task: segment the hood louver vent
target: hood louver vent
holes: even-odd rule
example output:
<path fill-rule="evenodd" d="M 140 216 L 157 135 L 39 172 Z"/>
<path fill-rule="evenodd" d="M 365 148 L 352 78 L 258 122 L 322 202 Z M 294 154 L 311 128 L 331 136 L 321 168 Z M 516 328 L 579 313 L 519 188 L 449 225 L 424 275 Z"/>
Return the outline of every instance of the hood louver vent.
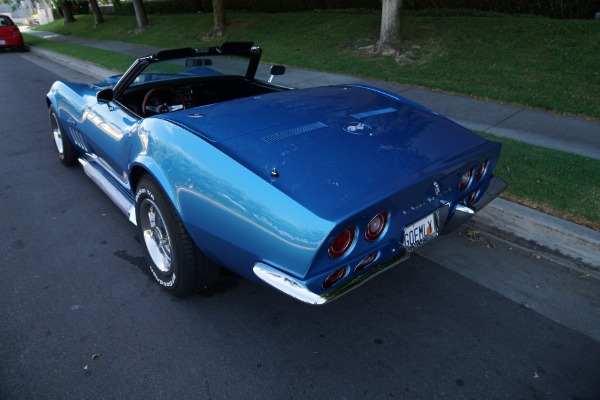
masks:
<path fill-rule="evenodd" d="M 317 122 L 290 129 L 270 135 L 261 138 L 268 143 L 272 143 L 292 137 L 303 134 L 311 132 L 322 128 L 326 128 L 328 126 L 321 122 Z"/>

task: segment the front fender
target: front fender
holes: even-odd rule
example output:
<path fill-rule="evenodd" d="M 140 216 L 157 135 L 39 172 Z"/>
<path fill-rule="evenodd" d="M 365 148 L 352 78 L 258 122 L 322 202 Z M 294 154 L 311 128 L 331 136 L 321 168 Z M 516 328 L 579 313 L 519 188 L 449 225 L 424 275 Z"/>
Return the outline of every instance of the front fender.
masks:
<path fill-rule="evenodd" d="M 69 116 L 80 122 L 86 109 L 96 104 L 96 95 L 97 91 L 90 85 L 74 83 L 68 83 L 56 81 L 51 87 L 46 96 L 46 101 L 48 106 L 53 105 L 58 114 L 58 117 L 65 122 Z"/>

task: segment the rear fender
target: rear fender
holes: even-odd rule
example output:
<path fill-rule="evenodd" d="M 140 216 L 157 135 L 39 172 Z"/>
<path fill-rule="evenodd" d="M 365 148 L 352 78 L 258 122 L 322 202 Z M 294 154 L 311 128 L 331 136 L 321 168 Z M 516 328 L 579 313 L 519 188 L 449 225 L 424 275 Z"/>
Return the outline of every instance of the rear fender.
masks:
<path fill-rule="evenodd" d="M 46 96 L 46 100 L 48 107 L 52 106 L 55 109 L 57 116 L 64 131 L 72 142 L 83 152 L 87 152 L 86 141 L 83 136 L 78 127 L 84 122 L 88 109 L 94 106 L 97 102 L 95 97 L 97 90 L 95 90 L 89 85 L 57 81 L 52 85 L 50 90 Z M 74 137 L 73 132 L 77 132 L 78 137 Z"/>
<path fill-rule="evenodd" d="M 136 142 L 132 148 L 133 156 L 131 166 L 143 168 L 154 177 L 178 211 L 184 225 L 200 249 L 213 260 L 234 271 L 248 277 L 253 277 L 252 268 L 256 262 L 266 261 L 294 276 L 303 277 L 307 274 L 317 252 L 335 224 L 315 215 L 253 172 L 240 164 L 207 141 L 182 127 L 158 118 L 146 118 L 138 129 Z"/>

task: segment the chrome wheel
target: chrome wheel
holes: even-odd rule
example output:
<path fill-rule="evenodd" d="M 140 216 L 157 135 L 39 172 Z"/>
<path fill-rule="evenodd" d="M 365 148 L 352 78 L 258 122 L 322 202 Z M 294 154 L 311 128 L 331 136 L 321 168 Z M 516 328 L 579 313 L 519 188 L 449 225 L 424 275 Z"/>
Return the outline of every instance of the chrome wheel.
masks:
<path fill-rule="evenodd" d="M 60 155 L 64 154 L 63 140 L 62 135 L 60 129 L 58 125 L 58 120 L 57 122 L 56 117 L 53 113 L 51 119 L 51 129 L 55 144 L 58 151 Z"/>
<path fill-rule="evenodd" d="M 59 160 L 64 164 L 68 166 L 71 166 L 76 164 L 78 156 L 78 152 L 77 150 L 63 129 L 54 107 L 50 105 L 49 112 L 51 132 Z"/>
<path fill-rule="evenodd" d="M 184 226 L 177 210 L 172 204 L 163 190 L 154 181 L 149 175 L 143 175 L 136 186 L 135 205 L 137 225 L 139 234 L 149 266 L 150 271 L 155 280 L 165 289 L 180 297 L 190 295 L 215 283 L 219 273 L 219 267 L 204 256 L 194 243 Z"/>
<path fill-rule="evenodd" d="M 171 274 L 172 256 L 172 248 L 170 236 L 163 217 L 160 210 L 151 198 L 145 198 L 140 205 L 140 227 L 143 234 L 143 239 L 149 254 L 154 264 L 159 271 L 164 274 Z"/>

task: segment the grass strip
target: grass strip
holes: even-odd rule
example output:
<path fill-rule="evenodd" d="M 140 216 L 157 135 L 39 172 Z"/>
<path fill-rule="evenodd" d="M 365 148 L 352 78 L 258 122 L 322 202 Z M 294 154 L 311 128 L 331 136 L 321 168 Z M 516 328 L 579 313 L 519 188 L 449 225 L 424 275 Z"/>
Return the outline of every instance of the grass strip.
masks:
<path fill-rule="evenodd" d="M 56 52 L 62 54 L 88 62 L 119 72 L 124 72 L 132 63 L 136 58 L 132 56 L 117 52 L 80 45 L 48 40 L 24 33 L 23 34 L 27 45 L 34 46 L 39 48 Z"/>
<path fill-rule="evenodd" d="M 494 173 L 509 182 L 509 186 L 502 196 L 507 199 L 564 219 L 569 220 L 596 230 L 600 230 L 600 175 L 600 160 L 595 159 L 533 145 L 507 138 L 499 137 L 487 133 L 477 132 L 490 140 L 498 141 L 503 144 L 500 160 Z"/>

